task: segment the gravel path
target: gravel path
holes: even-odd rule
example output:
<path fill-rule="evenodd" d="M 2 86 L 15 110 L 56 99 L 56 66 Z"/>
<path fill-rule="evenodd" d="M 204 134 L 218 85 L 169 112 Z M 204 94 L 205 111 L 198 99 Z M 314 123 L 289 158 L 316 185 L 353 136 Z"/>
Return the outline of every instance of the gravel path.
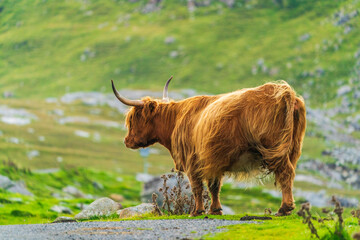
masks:
<path fill-rule="evenodd" d="M 131 221 L 101 222 L 58 223 L 54 224 L 40 224 L 18 225 L 6 225 L 0 226 L 0 239 L 60 239 L 189 239 L 198 238 L 206 234 L 211 233 L 226 231 L 226 229 L 219 229 L 216 227 L 229 225 L 249 223 L 256 223 L 249 221 L 245 222 L 241 221 L 217 220 L 211 219 L 187 219 L 183 220 L 153 220 Z"/>

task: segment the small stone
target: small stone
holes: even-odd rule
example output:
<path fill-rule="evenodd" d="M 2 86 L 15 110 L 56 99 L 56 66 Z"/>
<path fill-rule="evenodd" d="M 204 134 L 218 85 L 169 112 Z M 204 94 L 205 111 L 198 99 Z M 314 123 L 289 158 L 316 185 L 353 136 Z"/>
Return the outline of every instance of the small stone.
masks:
<path fill-rule="evenodd" d="M 225 3 L 226 6 L 230 8 L 233 8 L 235 5 L 235 0 L 219 0 L 224 3 Z"/>
<path fill-rule="evenodd" d="M 345 85 L 341 87 L 340 87 L 337 92 L 338 97 L 339 96 L 343 96 L 351 91 L 351 87 L 349 85 Z"/>
<path fill-rule="evenodd" d="M 39 156 L 40 154 L 41 153 L 37 150 L 31 150 L 33 151 L 29 151 L 27 154 L 28 159 L 30 160 L 34 158 Z"/>
<path fill-rule="evenodd" d="M 14 183 L 6 176 L 0 175 L 0 188 L 5 189 L 6 189 L 14 185 Z"/>
<path fill-rule="evenodd" d="M 10 98 L 14 97 L 14 96 L 13 92 L 7 91 L 5 92 L 3 92 L 3 97 L 6 98 Z"/>
<path fill-rule="evenodd" d="M 347 34 L 351 32 L 352 28 L 351 26 L 347 25 L 344 29 L 344 34 Z"/>
<path fill-rule="evenodd" d="M 77 136 L 84 138 L 89 138 L 90 137 L 90 133 L 82 130 L 75 130 L 74 134 Z"/>
<path fill-rule="evenodd" d="M 178 51 L 171 51 L 169 54 L 170 57 L 173 58 L 179 57 L 177 56 L 179 55 Z"/>
<path fill-rule="evenodd" d="M 223 205 L 222 206 L 223 215 L 235 215 L 235 213 L 230 207 Z"/>
<path fill-rule="evenodd" d="M 121 205 L 110 199 L 105 197 L 106 198 L 102 198 L 98 199 L 85 208 L 84 210 L 75 216 L 75 219 L 88 219 L 95 216 L 108 216 L 115 213 L 115 212 L 121 208 Z"/>
<path fill-rule="evenodd" d="M 165 38 L 164 43 L 167 44 L 171 44 L 175 42 L 175 38 L 173 36 L 169 36 Z"/>
<path fill-rule="evenodd" d="M 74 219 L 75 218 L 62 216 L 57 218 L 51 223 L 58 223 L 73 222 L 78 222 Z"/>
<path fill-rule="evenodd" d="M 75 187 L 73 186 L 68 186 L 64 188 L 61 190 L 65 193 L 67 193 L 75 197 L 80 198 L 86 198 L 86 195 L 81 191 Z"/>
<path fill-rule="evenodd" d="M 126 208 L 122 210 L 117 211 L 117 213 L 119 216 L 119 218 L 127 218 L 131 217 L 145 214 L 154 212 L 155 209 L 153 204 L 151 203 L 143 203 L 139 205 L 138 206 Z"/>
<path fill-rule="evenodd" d="M 92 184 L 93 186 L 93 187 L 99 190 L 103 190 L 104 188 L 104 186 L 100 183 L 95 181 L 94 180 Z"/>
<path fill-rule="evenodd" d="M 303 42 L 309 40 L 311 37 L 312 36 L 308 33 L 306 33 L 304 34 L 299 37 L 299 41 Z"/>
<path fill-rule="evenodd" d="M 33 196 L 33 195 L 26 187 L 25 182 L 21 181 L 16 181 L 18 182 L 14 182 L 13 181 L 14 185 L 6 189 L 8 191 L 14 193 L 18 193 L 20 194 L 29 196 Z"/>
<path fill-rule="evenodd" d="M 63 206 L 56 205 L 51 208 L 49 209 L 54 212 L 67 214 L 71 214 L 74 212 L 70 211 L 72 210 L 68 208 Z"/>

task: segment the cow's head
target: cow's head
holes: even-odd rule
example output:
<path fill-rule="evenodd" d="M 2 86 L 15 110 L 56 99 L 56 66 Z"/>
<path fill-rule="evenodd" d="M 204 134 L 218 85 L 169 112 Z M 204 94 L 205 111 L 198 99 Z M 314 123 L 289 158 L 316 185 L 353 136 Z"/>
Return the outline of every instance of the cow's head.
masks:
<path fill-rule="evenodd" d="M 172 78 L 172 76 L 166 83 L 164 88 L 163 95 L 163 101 L 155 100 L 148 97 L 144 98 L 141 100 L 130 100 L 123 97 L 116 89 L 112 80 L 112 85 L 113 91 L 118 100 L 124 104 L 130 106 L 132 106 L 126 116 L 126 125 L 128 129 L 128 133 L 126 137 L 124 142 L 126 147 L 130 148 L 135 149 L 142 147 L 147 147 L 157 142 L 156 127 L 155 118 L 158 106 L 162 102 L 169 102 L 168 93 L 168 86 Z"/>

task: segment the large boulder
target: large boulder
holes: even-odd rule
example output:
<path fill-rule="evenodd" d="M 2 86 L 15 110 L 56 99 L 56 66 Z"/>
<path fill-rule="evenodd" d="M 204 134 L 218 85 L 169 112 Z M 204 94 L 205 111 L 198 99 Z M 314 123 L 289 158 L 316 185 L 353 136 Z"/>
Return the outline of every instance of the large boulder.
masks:
<path fill-rule="evenodd" d="M 117 213 L 119 216 L 119 218 L 125 218 L 142 215 L 147 213 L 151 213 L 155 211 L 155 208 L 153 204 L 149 203 L 143 203 L 139 205 L 138 206 L 126 208 L 122 210 L 117 211 Z"/>
<path fill-rule="evenodd" d="M 85 208 L 84 210 L 75 216 L 75 219 L 88 219 L 95 216 L 109 216 L 115 213 L 116 213 L 117 210 L 121 209 L 121 204 L 117 203 L 109 198 L 104 197 L 106 198 L 102 198 L 98 199 Z"/>

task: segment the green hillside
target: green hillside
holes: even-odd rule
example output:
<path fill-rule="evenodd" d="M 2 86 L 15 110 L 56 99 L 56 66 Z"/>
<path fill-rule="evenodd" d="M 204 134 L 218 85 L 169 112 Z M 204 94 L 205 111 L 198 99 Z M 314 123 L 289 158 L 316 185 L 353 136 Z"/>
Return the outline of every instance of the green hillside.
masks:
<path fill-rule="evenodd" d="M 325 198 L 334 194 L 344 199 L 353 207 L 360 201 L 360 155 L 358 148 L 360 141 L 360 0 L 158 0 L 113 0 L 109 1 L 79 0 L 56 1 L 46 0 L 0 0 L 0 174 L 14 181 L 22 180 L 34 196 L 23 196 L 0 189 L 0 214 L 6 216 L 0 224 L 22 223 L 22 216 L 13 216 L 12 211 L 22 209 L 33 213 L 29 222 L 48 222 L 58 215 L 47 211 L 53 204 L 63 204 L 78 213 L 77 203 L 89 203 L 91 199 L 71 199 L 62 203 L 62 199 L 53 197 L 53 193 L 60 193 L 64 187 L 72 184 L 94 197 L 107 196 L 112 193 L 127 194 L 125 206 L 138 203 L 142 185 L 134 175 L 145 172 L 155 175 L 166 173 L 174 166 L 168 150 L 158 144 L 151 146 L 149 159 L 143 159 L 138 151 L 128 150 L 122 142 L 127 131 L 124 125 L 124 107 L 113 98 L 109 80 L 114 79 L 118 89 L 128 89 L 126 96 L 133 99 L 139 89 L 161 91 L 166 80 L 173 74 L 170 91 L 183 97 L 194 94 L 215 94 L 233 91 L 240 88 L 257 86 L 266 82 L 281 79 L 288 81 L 298 93 L 304 96 L 307 107 L 307 126 L 302 155 L 298 164 L 294 195 L 298 205 L 306 199 L 324 200 L 316 209 L 319 213 Z M 238 213 L 262 214 L 265 207 L 271 207 L 275 212 L 281 200 L 271 181 L 255 188 L 227 181 L 220 200 Z M 102 191 L 88 185 L 90 181 L 105 185 Z M 350 207 L 345 210 L 349 216 Z"/>
<path fill-rule="evenodd" d="M 60 96 L 69 91 L 110 91 L 109 79 L 115 79 L 119 87 L 155 89 L 159 90 L 170 75 L 175 76 L 171 89 L 193 88 L 201 92 L 220 93 L 234 90 L 239 88 L 258 85 L 270 80 L 285 79 L 301 93 L 319 93 L 310 96 L 318 103 L 331 100 L 335 97 L 337 80 L 347 81 L 352 74 L 355 62 L 354 53 L 358 49 L 359 23 L 358 18 L 354 17 L 342 25 L 336 26 L 338 18 L 333 15 L 341 9 L 348 13 L 360 6 L 356 1 L 313 1 L 303 0 L 283 1 L 283 7 L 265 0 L 235 1 L 234 7 L 228 8 L 223 2 L 212 0 L 209 6 L 198 6 L 194 12 L 188 11 L 186 0 L 178 1 L 172 0 L 160 1 L 155 11 L 145 14 L 147 1 L 68 1 L 64 2 L 32 0 L 20 1 L 2 0 L 0 18 L 0 90 L 5 91 L 13 91 L 17 98 L 38 98 L 54 96 Z M 351 26 L 351 31 L 345 35 L 344 30 L 346 26 Z M 302 40 L 303 34 L 309 34 L 308 39 Z M 198 5 L 207 1 L 197 1 Z"/>

